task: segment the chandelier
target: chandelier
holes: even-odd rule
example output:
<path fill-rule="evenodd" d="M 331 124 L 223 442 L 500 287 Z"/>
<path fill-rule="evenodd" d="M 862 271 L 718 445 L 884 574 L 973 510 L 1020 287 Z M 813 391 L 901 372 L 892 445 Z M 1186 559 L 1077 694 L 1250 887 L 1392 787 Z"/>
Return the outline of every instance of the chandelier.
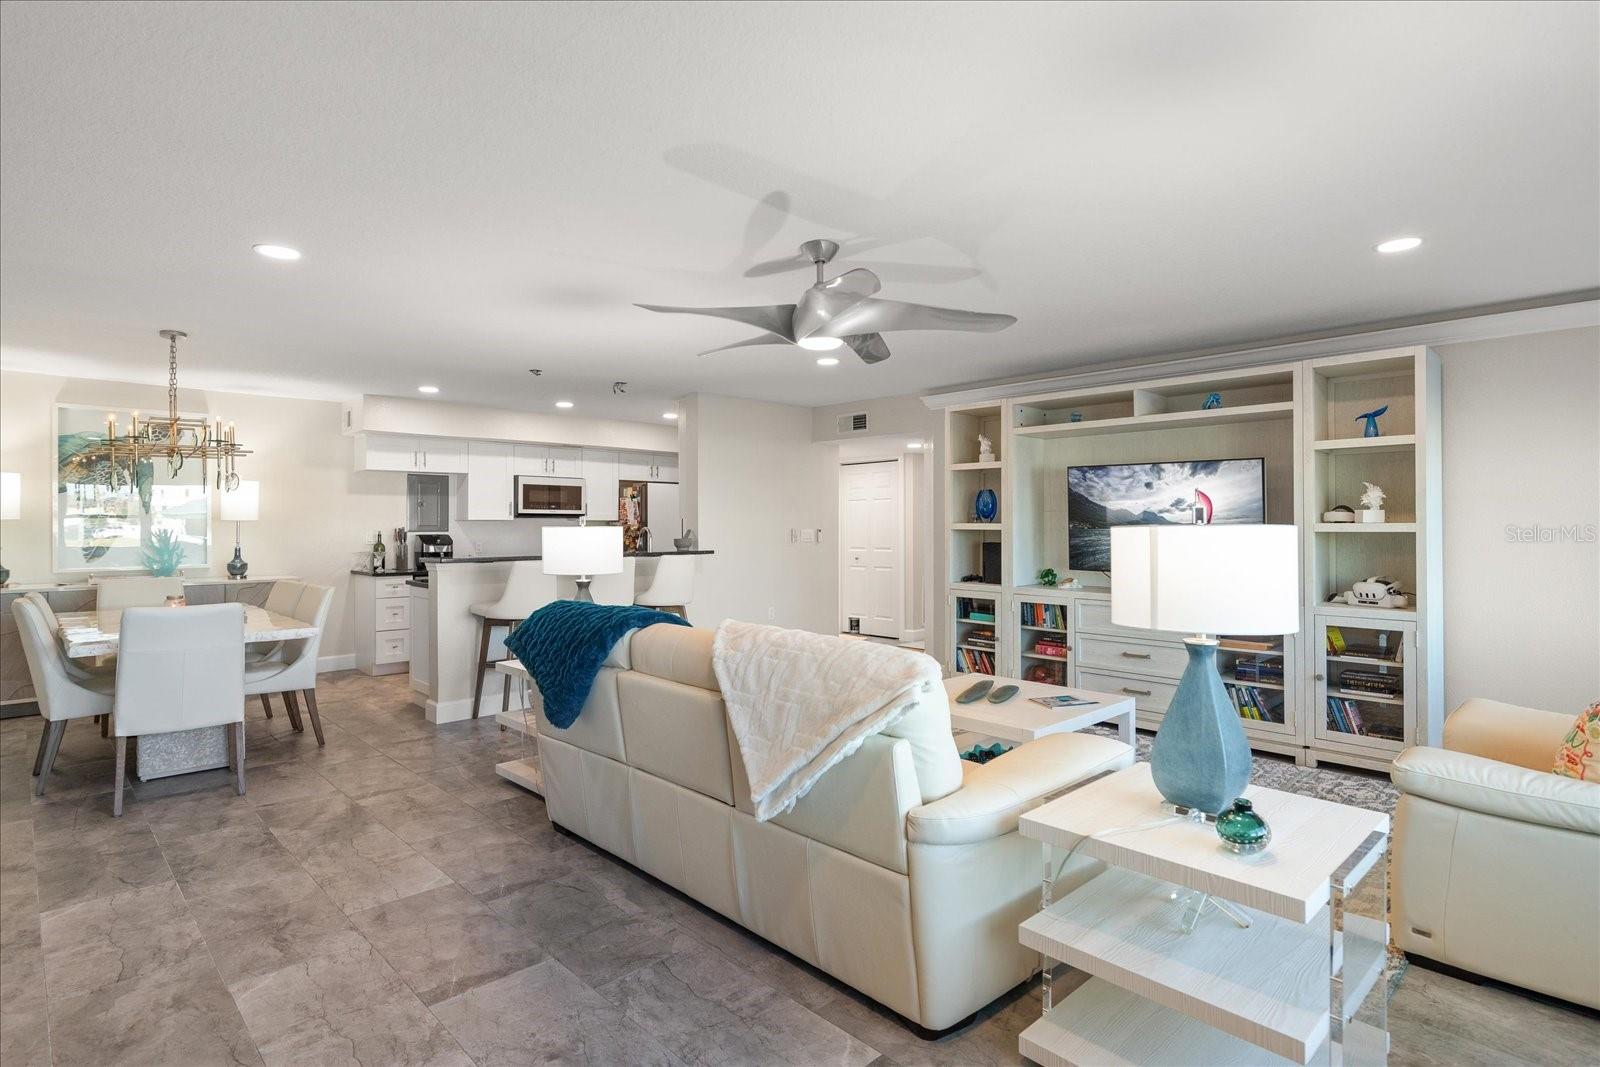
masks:
<path fill-rule="evenodd" d="M 160 336 L 169 340 L 168 411 L 166 417 L 140 418 L 139 412 L 133 412 L 127 434 L 122 433 L 115 414 L 107 414 L 105 442 L 91 448 L 84 458 L 92 463 L 104 463 L 112 484 L 138 484 L 138 469 L 163 459 L 173 477 L 190 461 L 199 460 L 202 484 L 210 478 L 212 465 L 217 489 L 236 490 L 241 482 L 235 468 L 236 457 L 252 454 L 236 442 L 234 425 L 221 419 L 185 418 L 178 415 L 177 388 L 177 339 L 188 336 L 184 331 L 169 329 L 159 331 Z"/>

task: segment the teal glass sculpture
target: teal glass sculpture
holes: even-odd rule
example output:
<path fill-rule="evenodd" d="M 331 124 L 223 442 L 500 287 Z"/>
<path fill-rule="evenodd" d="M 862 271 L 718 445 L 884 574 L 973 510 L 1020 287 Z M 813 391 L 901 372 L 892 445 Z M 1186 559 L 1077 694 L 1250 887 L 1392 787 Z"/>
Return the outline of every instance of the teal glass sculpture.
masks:
<path fill-rule="evenodd" d="M 1152 749 L 1150 761 L 1153 782 L 1163 798 L 1173 805 L 1213 815 L 1221 812 L 1244 790 L 1251 768 L 1251 750 L 1239 721 L 1238 711 L 1226 693 L 1216 667 L 1217 642 L 1188 638 L 1185 642 L 1189 662 L 1161 722 Z"/>
<path fill-rule="evenodd" d="M 1218 815 L 1216 822 L 1217 833 L 1228 848 L 1237 853 L 1248 854 L 1263 851 L 1271 841 L 1271 831 L 1264 819 L 1254 809 L 1251 801 L 1242 797 L 1235 800 L 1232 807 Z"/>

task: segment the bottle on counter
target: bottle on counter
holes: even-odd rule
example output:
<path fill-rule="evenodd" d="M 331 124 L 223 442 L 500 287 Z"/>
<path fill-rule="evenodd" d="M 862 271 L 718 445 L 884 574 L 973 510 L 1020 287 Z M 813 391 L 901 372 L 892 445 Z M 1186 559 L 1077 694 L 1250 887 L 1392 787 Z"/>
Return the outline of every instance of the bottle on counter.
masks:
<path fill-rule="evenodd" d="M 383 542 L 381 530 L 375 532 L 375 540 L 371 549 L 372 573 L 383 573 L 385 569 L 387 549 Z"/>

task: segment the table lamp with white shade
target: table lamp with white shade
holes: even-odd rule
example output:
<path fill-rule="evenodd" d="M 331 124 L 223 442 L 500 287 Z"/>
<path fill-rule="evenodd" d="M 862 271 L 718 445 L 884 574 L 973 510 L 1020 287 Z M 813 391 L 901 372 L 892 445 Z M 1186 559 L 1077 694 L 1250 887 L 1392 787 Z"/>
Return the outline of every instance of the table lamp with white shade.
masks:
<path fill-rule="evenodd" d="M 571 527 L 547 527 L 543 530 L 541 551 L 544 574 L 575 577 L 577 586 L 576 601 L 592 602 L 589 586 L 593 575 L 619 573 L 623 568 L 623 532 L 621 526 L 592 526 L 579 524 Z"/>
<path fill-rule="evenodd" d="M 0 472 L 0 521 L 13 521 L 21 518 L 21 507 L 20 474 L 15 472 Z M 0 564 L 0 587 L 8 584 L 10 571 Z"/>
<path fill-rule="evenodd" d="M 1236 710 L 1217 671 L 1218 634 L 1275 635 L 1294 633 L 1300 628 L 1298 540 L 1295 527 L 1286 525 L 1117 526 L 1111 530 L 1112 621 L 1119 626 L 1187 633 L 1188 666 L 1165 712 L 1151 752 L 1152 780 L 1163 797 L 1176 806 L 1211 814 L 1221 813 L 1242 793 L 1250 775 L 1251 751 Z"/>
<path fill-rule="evenodd" d="M 227 572 L 232 580 L 244 579 L 249 565 L 242 557 L 239 535 L 239 523 L 243 521 L 256 521 L 259 517 L 260 485 L 259 481 L 241 481 L 236 488 L 221 495 L 219 509 L 222 521 L 231 521 L 235 523 L 236 541 L 233 559 L 227 565 Z"/>

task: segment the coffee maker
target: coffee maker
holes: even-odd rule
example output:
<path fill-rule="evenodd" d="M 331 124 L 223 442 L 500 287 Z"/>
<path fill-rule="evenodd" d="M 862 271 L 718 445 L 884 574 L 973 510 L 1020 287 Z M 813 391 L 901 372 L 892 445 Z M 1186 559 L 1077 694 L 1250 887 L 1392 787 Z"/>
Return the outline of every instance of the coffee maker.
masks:
<path fill-rule="evenodd" d="M 439 533 L 420 533 L 415 535 L 417 539 L 417 549 L 414 557 L 415 575 L 419 577 L 426 577 L 426 562 L 453 559 L 453 539 L 449 534 Z"/>

